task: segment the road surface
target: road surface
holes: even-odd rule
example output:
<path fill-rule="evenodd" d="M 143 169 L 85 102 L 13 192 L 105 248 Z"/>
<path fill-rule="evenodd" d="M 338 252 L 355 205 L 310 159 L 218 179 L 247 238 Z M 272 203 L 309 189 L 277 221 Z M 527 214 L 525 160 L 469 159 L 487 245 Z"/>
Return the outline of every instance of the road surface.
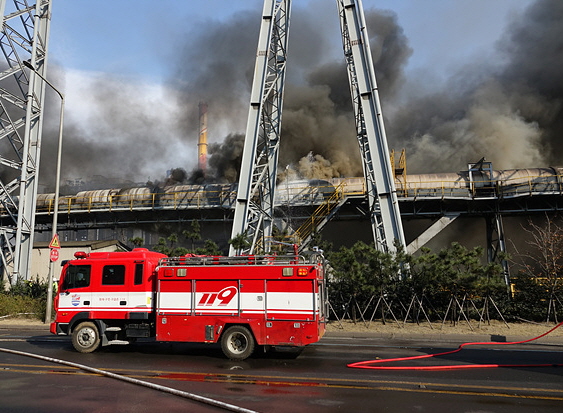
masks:
<path fill-rule="evenodd" d="M 198 344 L 139 342 L 129 346 L 108 347 L 91 354 L 80 354 L 74 351 L 69 338 L 52 336 L 44 329 L 2 328 L 0 332 L 0 347 L 50 357 L 84 365 L 193 394 L 252 411 L 293 413 L 338 412 L 527 412 L 561 412 L 563 408 L 563 367 L 513 367 L 443 371 L 378 371 L 347 368 L 348 363 L 379 358 L 406 357 L 440 352 L 456 348 L 459 343 L 366 337 L 350 339 L 328 335 L 318 343 L 307 348 L 299 355 L 288 353 L 258 354 L 242 363 L 226 360 L 218 346 Z M 0 412 L 177 412 L 218 412 L 227 410 L 193 400 L 91 373 L 76 368 L 0 351 Z M 563 344 L 533 344 L 499 347 L 485 346 L 438 358 L 391 364 L 406 366 L 498 363 L 503 364 L 535 364 L 540 363 L 563 364 Z"/>

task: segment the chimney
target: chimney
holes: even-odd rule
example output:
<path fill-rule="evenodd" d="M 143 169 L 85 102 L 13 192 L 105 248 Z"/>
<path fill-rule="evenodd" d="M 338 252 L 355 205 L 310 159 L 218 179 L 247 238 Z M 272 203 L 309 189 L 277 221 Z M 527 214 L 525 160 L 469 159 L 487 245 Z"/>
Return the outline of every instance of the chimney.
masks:
<path fill-rule="evenodd" d="M 199 102 L 199 130 L 198 153 L 198 168 L 204 172 L 206 171 L 207 155 L 207 104 L 204 102 Z"/>

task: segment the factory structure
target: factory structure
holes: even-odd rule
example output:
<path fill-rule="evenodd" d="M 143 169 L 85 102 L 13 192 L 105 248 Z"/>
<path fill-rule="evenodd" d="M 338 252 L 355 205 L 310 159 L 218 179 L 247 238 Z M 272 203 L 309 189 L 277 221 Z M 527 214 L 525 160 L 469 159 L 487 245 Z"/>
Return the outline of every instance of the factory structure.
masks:
<path fill-rule="evenodd" d="M 563 209 L 563 168 L 557 167 L 502 170 L 494 170 L 489 162 L 483 161 L 468 165 L 467 170 L 454 173 L 430 174 L 415 174 L 397 173 L 394 178 L 400 212 L 405 230 L 406 248 L 409 253 L 415 253 L 421 246 L 432 245 L 434 238 L 447 237 L 447 231 L 457 227 L 458 240 L 463 243 L 470 242 L 470 232 L 476 232 L 486 243 L 489 260 L 495 261 L 500 251 L 506 251 L 504 222 L 522 222 L 522 217 L 539 216 Z M 200 223 L 203 238 L 213 239 L 225 252 L 228 247 L 237 193 L 237 184 L 216 184 L 188 185 L 184 184 L 156 188 L 146 186 L 89 190 L 63 196 L 59 199 L 59 212 L 63 218 L 59 222 L 59 232 L 62 244 L 79 241 L 116 239 L 127 245 L 132 238 L 142 238 L 144 246 L 151 247 L 158 243 L 159 238 L 180 232 L 178 228 L 187 228 L 194 219 Z M 311 247 L 311 236 L 318 230 L 325 239 L 339 245 L 349 245 L 359 239 L 370 242 L 371 232 L 365 224 L 370 220 L 365 198 L 366 190 L 364 177 L 286 180 L 278 182 L 275 193 L 274 208 L 274 225 L 287 236 L 282 241 L 300 244 L 301 251 Z M 36 239 L 45 242 L 49 241 L 55 194 L 39 194 L 37 201 L 37 228 Z M 470 222 L 471 230 L 464 228 Z M 518 224 L 516 231 L 522 231 Z"/>

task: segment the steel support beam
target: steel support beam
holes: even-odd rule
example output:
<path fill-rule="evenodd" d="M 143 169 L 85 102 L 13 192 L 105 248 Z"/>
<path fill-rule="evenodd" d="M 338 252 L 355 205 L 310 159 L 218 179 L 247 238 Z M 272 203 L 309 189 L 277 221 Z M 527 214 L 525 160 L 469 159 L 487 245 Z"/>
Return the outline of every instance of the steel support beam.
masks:
<path fill-rule="evenodd" d="M 456 219 L 461 214 L 449 214 L 443 216 L 436 221 L 419 236 L 414 240 L 407 246 L 406 251 L 409 254 L 413 254 L 416 252 Z"/>
<path fill-rule="evenodd" d="M 392 252 L 396 249 L 395 242 L 406 248 L 393 174 L 387 142 L 376 80 L 365 19 L 361 0 L 337 0 L 344 51 L 348 72 L 355 117 L 357 137 L 362 158 L 372 228 L 376 247 L 382 251 Z"/>
<path fill-rule="evenodd" d="M 510 287 L 510 276 L 504 232 L 501 212 L 498 212 L 492 215 L 485 215 L 487 234 L 487 257 L 489 263 L 496 263 L 502 266 L 505 283 L 509 289 Z"/>
<path fill-rule="evenodd" d="M 232 233 L 232 238 L 242 235 L 251 242 L 249 247 L 236 249 L 231 246 L 229 255 L 242 254 L 252 254 L 256 252 L 268 252 L 273 222 L 274 192 L 280 141 L 282 109 L 287 57 L 288 34 L 291 4 L 291 0 L 265 0 L 262 17 L 246 131 Z"/>

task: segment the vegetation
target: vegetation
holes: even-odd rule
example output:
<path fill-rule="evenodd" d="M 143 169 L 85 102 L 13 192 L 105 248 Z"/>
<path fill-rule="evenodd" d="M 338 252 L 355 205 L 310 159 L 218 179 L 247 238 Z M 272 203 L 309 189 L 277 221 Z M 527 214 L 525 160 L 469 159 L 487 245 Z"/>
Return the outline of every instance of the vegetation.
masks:
<path fill-rule="evenodd" d="M 47 284 L 37 280 L 25 281 L 20 280 L 8 290 L 0 292 L 0 316 L 12 315 L 24 315 L 32 318 L 43 319 L 46 312 Z"/>
<path fill-rule="evenodd" d="M 528 226 L 524 228 L 528 247 L 525 252 L 518 254 L 520 261 L 513 263 L 521 268 L 514 280 L 513 287 L 515 292 L 514 303 L 519 308 L 521 317 L 538 319 L 538 315 L 547 320 L 554 319 L 558 321 L 563 308 L 563 226 L 546 216 L 546 221 L 544 225 L 539 225 L 531 221 L 528 222 Z"/>
<path fill-rule="evenodd" d="M 228 243 L 238 252 L 245 249 L 250 247 L 252 243 L 248 240 L 248 236 L 246 232 L 245 232 L 241 234 L 238 234 L 229 240 Z"/>
<path fill-rule="evenodd" d="M 369 320 L 381 318 L 384 323 L 386 319 L 409 320 L 416 322 L 427 320 L 455 323 L 468 319 L 488 320 L 492 318 L 501 319 L 547 321 L 551 319 L 558 321 L 563 315 L 561 280 L 561 273 L 558 269 L 548 276 L 542 271 L 539 276 L 528 268 L 512 277 L 513 290 L 509 295 L 505 284 L 502 266 L 494 263 L 484 263 L 484 248 L 467 249 L 456 242 L 436 253 L 424 248 L 418 256 L 409 256 L 400 250 L 395 254 L 384 253 L 359 241 L 351 248 L 343 247 L 337 252 L 329 253 L 328 257 L 333 270 L 330 277 L 329 296 L 333 317 Z M 543 263 L 555 261 L 542 259 Z"/>
<path fill-rule="evenodd" d="M 163 237 L 159 238 L 157 245 L 153 247 L 153 250 L 172 257 L 175 256 L 180 256 L 188 254 L 203 255 L 220 255 L 222 254 L 217 244 L 213 241 L 208 239 L 204 241 L 202 246 L 195 247 L 196 243 L 202 239 L 200 226 L 199 222 L 195 220 L 191 222 L 190 230 L 186 230 L 182 231 L 182 235 L 185 239 L 190 241 L 191 245 L 190 249 L 179 245 L 179 237 L 175 232 L 166 238 Z M 128 240 L 134 245 L 138 247 L 142 245 L 143 240 L 137 237 Z"/>
<path fill-rule="evenodd" d="M 381 311 L 381 318 L 412 319 L 418 322 L 422 317 L 435 320 L 449 319 L 456 323 L 461 316 L 472 316 L 485 300 L 505 301 L 506 289 L 502 280 L 502 268 L 497 264 L 481 264 L 483 250 L 479 247 L 470 250 L 456 243 L 436 253 L 425 248 L 419 256 L 409 256 L 399 249 L 395 255 L 378 251 L 373 247 L 359 242 L 350 248 L 345 247 L 335 253 L 329 254 L 331 265 L 334 269 L 329 294 L 336 316 L 341 317 L 373 319 L 377 310 Z"/>

